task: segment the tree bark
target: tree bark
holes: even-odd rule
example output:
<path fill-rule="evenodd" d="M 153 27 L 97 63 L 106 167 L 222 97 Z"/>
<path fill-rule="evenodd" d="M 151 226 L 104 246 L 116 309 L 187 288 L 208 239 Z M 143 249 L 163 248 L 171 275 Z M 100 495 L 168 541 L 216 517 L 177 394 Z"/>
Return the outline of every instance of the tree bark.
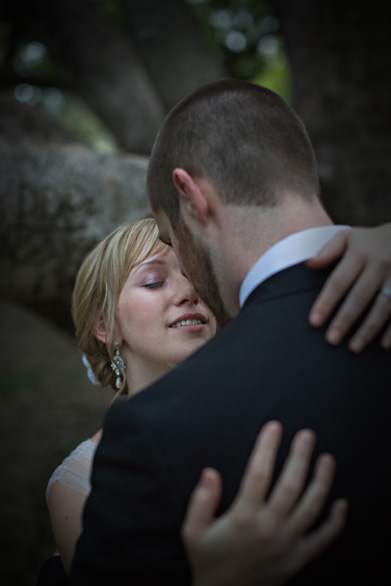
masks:
<path fill-rule="evenodd" d="M 83 0 L 59 0 L 55 2 L 51 0 L 12 0 L 11 5 L 15 20 L 19 19 L 22 11 L 29 16 L 29 31 L 48 48 L 51 54 L 63 67 L 70 86 L 78 93 L 100 117 L 117 139 L 120 147 L 126 151 L 148 154 L 165 112 L 162 102 L 144 69 L 134 52 L 130 40 L 117 28 L 98 14 Z"/>
<path fill-rule="evenodd" d="M 168 109 L 173 106 L 186 95 L 194 89 L 209 82 L 222 78 L 227 75 L 222 60 L 216 48 L 208 44 L 184 0 L 121 0 L 125 20 L 132 37 L 136 51 L 143 63 Z"/>
<path fill-rule="evenodd" d="M 0 144 L 0 295 L 32 306 L 40 310 L 57 311 L 62 305 L 69 313 L 69 303 L 76 273 L 85 254 L 99 241 L 122 222 L 135 220 L 151 214 L 146 194 L 145 178 L 148 159 L 141 155 L 99 155 L 67 136 L 65 141 L 56 132 L 57 126 L 50 127 L 51 120 L 41 112 L 26 106 L 6 111 L 7 99 L 0 102 L 0 127 L 4 128 L 3 119 L 11 119 L 12 113 L 24 111 L 24 126 L 31 129 L 28 135 L 21 133 L 22 140 L 14 133 L 2 134 Z"/>
<path fill-rule="evenodd" d="M 374 225 L 391 219 L 391 169 L 389 163 L 391 148 L 391 74 L 390 67 L 391 45 L 386 3 L 376 0 L 369 4 L 363 0 L 330 0 L 326 2 L 274 0 L 274 5 L 282 25 L 292 66 L 295 96 L 295 108 L 304 120 L 316 150 L 325 205 L 335 221 L 356 224 Z"/>
<path fill-rule="evenodd" d="M 73 279 L 84 255 L 97 242 L 123 221 L 137 219 L 150 213 L 145 192 L 145 176 L 147 161 L 144 157 L 127 155 L 119 156 L 97 155 L 85 147 L 77 145 L 60 145 L 28 147 L 13 147 L 0 142 L 0 190 L 1 272 L 3 276 L 0 287 L 0 294 L 22 301 L 49 299 L 55 297 L 69 299 Z"/>

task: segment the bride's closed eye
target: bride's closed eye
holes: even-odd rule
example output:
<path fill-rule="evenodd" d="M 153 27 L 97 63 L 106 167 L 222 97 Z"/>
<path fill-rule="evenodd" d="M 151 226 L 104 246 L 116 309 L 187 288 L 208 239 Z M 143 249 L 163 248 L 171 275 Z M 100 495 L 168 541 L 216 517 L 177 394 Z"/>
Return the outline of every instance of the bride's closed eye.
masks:
<path fill-rule="evenodd" d="M 162 287 L 165 283 L 165 281 L 153 281 L 155 282 L 146 283 L 142 286 L 145 288 L 152 289 L 156 289 Z"/>

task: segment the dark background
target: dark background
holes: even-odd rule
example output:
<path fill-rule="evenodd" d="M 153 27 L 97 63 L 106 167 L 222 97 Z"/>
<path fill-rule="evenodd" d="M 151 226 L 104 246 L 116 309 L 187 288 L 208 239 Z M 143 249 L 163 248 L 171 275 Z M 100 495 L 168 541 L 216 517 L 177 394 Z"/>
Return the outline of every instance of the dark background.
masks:
<path fill-rule="evenodd" d="M 51 472 L 75 445 L 96 431 L 112 394 L 93 387 L 87 379 L 72 334 L 69 304 L 75 274 L 85 253 L 122 220 L 142 218 L 149 213 L 144 181 L 149 152 L 160 122 L 169 108 L 195 87 L 222 77 L 236 77 L 265 85 L 281 94 L 302 116 L 316 149 L 325 204 L 335 221 L 357 225 L 374 225 L 391 219 L 390 127 L 391 123 L 391 35 L 386 2 L 378 0 L 276 0 L 268 2 L 246 0 L 2 0 L 0 6 L 0 297 L 2 382 L 0 392 L 1 453 L 2 457 L 0 579 L 1 584 L 34 585 L 39 567 L 54 548 L 45 503 L 45 487 Z"/>

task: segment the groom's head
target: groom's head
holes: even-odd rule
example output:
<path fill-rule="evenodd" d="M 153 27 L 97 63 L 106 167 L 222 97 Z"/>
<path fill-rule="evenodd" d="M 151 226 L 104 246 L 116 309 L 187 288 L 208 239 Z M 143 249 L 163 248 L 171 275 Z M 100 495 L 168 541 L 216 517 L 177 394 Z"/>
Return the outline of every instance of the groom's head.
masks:
<path fill-rule="evenodd" d="M 219 266 L 219 252 L 208 228 L 209 213 L 227 207 L 238 210 L 238 220 L 249 210 L 256 215 L 262 210 L 273 210 L 288 193 L 310 201 L 319 195 L 319 185 L 314 152 L 302 121 L 280 96 L 265 88 L 236 80 L 221 80 L 202 87 L 183 99 L 168 115 L 162 125 L 155 142 L 150 159 L 147 178 L 148 192 L 152 208 L 164 239 L 171 241 L 182 262 L 185 271 L 193 281 L 200 294 L 216 313 L 222 304 L 217 272 L 228 268 Z"/>

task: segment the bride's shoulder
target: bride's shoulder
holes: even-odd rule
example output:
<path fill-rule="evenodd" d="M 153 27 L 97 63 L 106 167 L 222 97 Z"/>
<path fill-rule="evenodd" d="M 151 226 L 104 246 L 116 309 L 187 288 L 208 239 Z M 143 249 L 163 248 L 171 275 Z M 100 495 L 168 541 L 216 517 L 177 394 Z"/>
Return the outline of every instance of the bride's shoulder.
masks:
<path fill-rule="evenodd" d="M 98 433 L 94 436 L 84 441 L 74 448 L 70 454 L 63 460 L 59 466 L 55 469 L 48 482 L 46 493 L 46 500 L 48 501 L 50 492 L 54 484 L 58 483 L 84 496 L 88 495 L 90 488 L 90 475 L 93 458 L 100 438 Z"/>
<path fill-rule="evenodd" d="M 103 431 L 101 428 L 97 433 L 92 436 L 91 441 L 97 444 L 100 442 L 102 435 Z"/>

